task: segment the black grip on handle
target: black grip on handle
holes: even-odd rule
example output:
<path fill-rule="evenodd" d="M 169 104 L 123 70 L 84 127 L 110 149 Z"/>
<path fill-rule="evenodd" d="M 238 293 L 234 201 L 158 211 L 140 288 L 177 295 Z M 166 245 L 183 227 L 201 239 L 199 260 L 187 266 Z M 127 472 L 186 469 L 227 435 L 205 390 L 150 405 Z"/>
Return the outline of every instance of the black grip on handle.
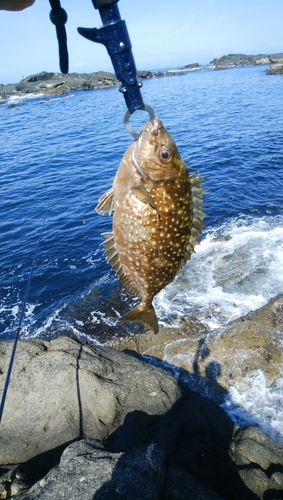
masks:
<path fill-rule="evenodd" d="M 120 0 L 92 0 L 93 6 L 94 4 L 95 9 L 99 9 L 105 7 L 105 6 L 113 4 L 118 2 Z"/>

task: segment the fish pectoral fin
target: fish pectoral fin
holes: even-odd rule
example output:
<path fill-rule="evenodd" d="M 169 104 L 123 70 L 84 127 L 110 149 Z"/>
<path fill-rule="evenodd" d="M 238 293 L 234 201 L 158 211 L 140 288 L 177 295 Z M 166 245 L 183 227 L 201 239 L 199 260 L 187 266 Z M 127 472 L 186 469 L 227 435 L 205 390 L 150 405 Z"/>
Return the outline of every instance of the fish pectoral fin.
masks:
<path fill-rule="evenodd" d="M 130 188 L 135 197 L 142 202 L 148 204 L 158 213 L 158 210 L 156 205 L 152 197 L 145 187 L 141 181 L 133 182 L 130 186 Z"/>
<path fill-rule="evenodd" d="M 158 322 L 155 311 L 152 304 L 147 304 L 141 303 L 135 308 L 122 316 L 121 321 L 126 322 L 137 321 L 141 323 L 145 326 L 151 329 L 156 335 L 159 330 Z"/>
<path fill-rule="evenodd" d="M 114 194 L 113 187 L 112 187 L 104 193 L 99 199 L 98 205 L 95 208 L 96 212 L 103 214 L 108 213 L 110 216 L 114 208 L 113 200 Z"/>

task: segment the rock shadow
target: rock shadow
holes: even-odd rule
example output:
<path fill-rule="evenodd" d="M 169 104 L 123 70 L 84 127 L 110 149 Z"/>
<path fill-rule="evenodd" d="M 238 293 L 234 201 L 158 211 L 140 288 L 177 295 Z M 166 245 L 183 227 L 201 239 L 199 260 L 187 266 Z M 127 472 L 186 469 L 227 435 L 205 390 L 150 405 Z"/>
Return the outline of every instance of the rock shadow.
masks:
<path fill-rule="evenodd" d="M 36 456 L 19 466 L 13 467 L 10 473 L 2 467 L 3 475 L 0 482 L 0 494 L 18 495 L 19 500 L 62 498 L 92 500 L 245 500 L 269 500 L 283 498 L 283 447 L 267 436 L 255 426 L 238 429 L 219 405 L 227 398 L 227 391 L 220 386 L 221 365 L 215 362 L 208 364 L 205 372 L 200 370 L 201 361 L 209 354 L 204 342 L 200 341 L 194 356 L 191 373 L 171 365 L 159 362 L 164 371 L 146 366 L 144 358 L 128 351 L 133 357 L 142 359 L 144 363 L 139 363 L 115 350 L 96 348 L 91 349 L 76 348 L 75 369 L 76 382 L 73 386 L 79 403 L 77 439 Z M 88 431 L 84 424 L 87 418 L 95 419 L 97 414 L 103 419 L 109 418 L 109 425 L 99 439 L 95 430 Z M 103 406 L 109 392 L 112 412 L 109 417 L 109 403 Z M 214 394 L 214 400 L 202 396 L 199 392 Z M 185 381 L 191 381 L 197 392 L 190 389 Z M 166 375 L 165 371 L 174 374 L 174 379 Z M 92 389 L 84 392 L 85 384 Z M 89 373 L 94 374 L 90 384 Z M 84 380 L 85 372 L 89 376 Z"/>
<path fill-rule="evenodd" d="M 131 499 L 186 500 L 192 499 L 197 500 L 255 500 L 259 498 L 242 480 L 233 456 L 233 440 L 235 432 L 234 424 L 220 407 L 215 402 L 192 391 L 180 380 L 182 396 L 164 415 L 150 415 L 142 411 L 134 411 L 127 414 L 123 423 L 103 442 L 105 449 L 113 453 L 122 453 L 113 471 L 111 480 L 105 483 L 93 496 L 93 500 Z M 184 378 L 192 376 L 205 386 L 214 391 L 219 403 L 227 396 L 227 391 L 220 386 L 217 381 L 221 371 L 221 365 L 213 362 L 208 365 L 205 378 L 200 376 L 199 357 L 207 355 L 204 346 L 201 342 L 195 355 L 192 374 L 182 370 L 180 375 Z M 176 373 L 176 367 L 166 364 L 166 371 Z M 137 353 L 126 352 L 137 358 Z"/>

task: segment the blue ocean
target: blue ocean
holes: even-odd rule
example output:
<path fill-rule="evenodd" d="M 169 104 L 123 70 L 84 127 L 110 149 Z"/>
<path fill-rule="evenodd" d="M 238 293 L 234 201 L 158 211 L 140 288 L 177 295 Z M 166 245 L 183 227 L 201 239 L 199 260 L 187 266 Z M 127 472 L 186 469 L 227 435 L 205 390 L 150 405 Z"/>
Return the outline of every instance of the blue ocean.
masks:
<path fill-rule="evenodd" d="M 24 297 L 39 238 L 42 232 L 22 326 L 21 338 L 50 338 L 63 333 L 71 333 L 101 345 L 114 338 L 145 331 L 140 325 L 121 325 L 118 318 L 138 301 L 124 290 L 103 255 L 101 232 L 111 231 L 111 217 L 96 214 L 94 209 L 100 196 L 110 187 L 122 157 L 132 138 L 122 124 L 125 106 L 122 94 L 115 88 L 81 91 L 58 96 L 30 96 L 13 98 L 0 106 L 1 161 L 0 208 L 1 239 L 0 252 L 0 340 L 13 339 L 22 310 Z M 154 300 L 160 326 L 176 326 L 183 315 L 196 314 L 204 324 L 216 329 L 241 316 L 266 304 L 270 299 L 283 292 L 283 80 L 281 76 L 266 76 L 266 66 L 233 68 L 223 71 L 194 71 L 181 75 L 145 80 L 142 90 L 144 101 L 151 106 L 173 137 L 190 173 L 198 172 L 205 178 L 206 226 L 195 254 L 182 273 L 182 281 L 177 279 L 162 291 Z M 267 408 L 260 395 L 261 387 L 249 396 L 243 396 L 239 403 L 246 412 L 252 407 L 266 417 L 267 422 L 282 422 L 276 426 L 276 435 L 283 442 L 283 405 L 278 403 L 278 392 L 271 388 Z M 135 113 L 131 122 L 136 129 L 147 120 L 147 113 Z M 229 245 L 213 245 L 213 239 L 221 233 L 230 236 Z M 218 264 L 224 256 L 227 264 L 222 267 Z"/>

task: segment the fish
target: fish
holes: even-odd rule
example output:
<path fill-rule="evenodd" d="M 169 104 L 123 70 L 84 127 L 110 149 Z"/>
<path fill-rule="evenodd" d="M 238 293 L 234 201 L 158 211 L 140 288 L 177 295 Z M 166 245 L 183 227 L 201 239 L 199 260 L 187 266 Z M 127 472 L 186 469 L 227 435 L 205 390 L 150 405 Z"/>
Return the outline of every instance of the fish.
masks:
<path fill-rule="evenodd" d="M 101 244 L 106 248 L 104 252 L 122 284 L 130 293 L 140 298 L 142 302 L 121 317 L 122 322 L 138 321 L 156 334 L 159 330 L 158 320 L 152 302 L 155 295 L 174 279 L 180 270 L 190 258 L 199 240 L 206 215 L 202 208 L 203 202 L 203 194 L 206 190 L 200 185 L 205 178 L 199 177 L 198 173 L 190 174 L 186 165 L 182 160 L 174 140 L 158 118 L 154 118 L 143 126 L 137 139 L 127 149 L 118 168 L 112 187 L 99 198 L 96 210 L 99 214 L 113 214 L 112 232 L 102 233 L 105 239 Z"/>

